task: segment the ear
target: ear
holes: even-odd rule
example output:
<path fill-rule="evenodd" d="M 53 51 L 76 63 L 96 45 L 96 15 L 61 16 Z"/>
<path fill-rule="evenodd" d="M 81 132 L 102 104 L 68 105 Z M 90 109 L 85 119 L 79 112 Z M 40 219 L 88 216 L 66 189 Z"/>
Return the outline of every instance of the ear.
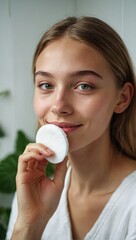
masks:
<path fill-rule="evenodd" d="M 114 112 L 117 113 L 121 113 L 125 111 L 129 105 L 131 101 L 132 97 L 134 93 L 134 89 L 133 85 L 129 82 L 127 82 L 127 84 L 126 82 L 120 91 L 119 90 L 119 95 L 117 103 L 115 107 L 115 108 Z"/>

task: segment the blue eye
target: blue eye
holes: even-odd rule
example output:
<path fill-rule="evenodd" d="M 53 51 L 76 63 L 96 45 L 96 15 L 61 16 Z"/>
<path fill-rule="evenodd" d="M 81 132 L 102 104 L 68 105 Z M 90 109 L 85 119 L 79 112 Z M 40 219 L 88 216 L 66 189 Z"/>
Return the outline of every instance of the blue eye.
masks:
<path fill-rule="evenodd" d="M 87 84 L 81 84 L 80 87 L 82 90 L 90 90 L 91 88 L 91 86 Z"/>
<path fill-rule="evenodd" d="M 90 85 L 85 83 L 83 83 L 77 86 L 78 91 L 79 90 L 85 91 L 89 91 L 89 90 L 93 89 L 93 86 Z"/>
<path fill-rule="evenodd" d="M 40 88 L 44 90 L 49 90 L 53 89 L 53 86 L 51 84 L 47 83 L 43 83 L 39 85 Z"/>

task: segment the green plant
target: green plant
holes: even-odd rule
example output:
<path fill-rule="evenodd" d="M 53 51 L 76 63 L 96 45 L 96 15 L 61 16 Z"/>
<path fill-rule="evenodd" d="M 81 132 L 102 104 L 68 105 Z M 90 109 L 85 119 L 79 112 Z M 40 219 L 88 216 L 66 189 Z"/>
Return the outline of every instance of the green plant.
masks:
<path fill-rule="evenodd" d="M 0 161 L 0 192 L 3 193 L 9 193 L 7 194 L 14 193 L 16 190 L 16 184 L 15 179 L 17 170 L 18 158 L 20 154 L 22 154 L 25 148 L 28 143 L 32 142 L 32 140 L 27 137 L 27 136 L 23 131 L 19 130 L 16 135 L 14 151 L 10 154 Z M 8 224 L 11 208 L 5 208 L 1 206 L 0 207 L 0 240 L 5 239 Z M 55 168 L 53 164 L 49 163 L 46 168 L 45 172 L 48 177 L 50 177 L 54 174 L 54 170 Z"/>
<path fill-rule="evenodd" d="M 5 97 L 9 96 L 10 95 L 10 91 L 9 90 L 5 90 L 5 91 L 0 92 L 0 97 L 4 96 Z M 4 137 L 5 135 L 5 133 L 1 125 L 0 126 L 0 138 Z"/>
<path fill-rule="evenodd" d="M 3 159 L 0 162 L 0 192 L 3 193 L 11 193 L 15 192 L 16 189 L 15 178 L 17 170 L 17 164 L 19 155 L 23 152 L 26 146 L 31 140 L 25 135 L 23 131 L 19 130 L 17 133 L 16 139 L 15 142 L 15 147 L 14 152 L 8 155 Z"/>
<path fill-rule="evenodd" d="M 2 127 L 0 125 L 0 138 L 4 137 L 5 135 L 5 133 Z"/>
<path fill-rule="evenodd" d="M 17 133 L 15 143 L 15 147 L 14 152 L 8 155 L 3 159 L 0 162 L 0 192 L 2 193 L 6 193 L 11 194 L 9 193 L 14 193 L 16 189 L 16 185 L 15 180 L 17 169 L 17 164 L 19 155 L 23 152 L 26 146 L 31 140 L 25 135 L 23 131 L 19 130 Z M 8 223 L 11 209 L 0 206 L 0 239 L 5 239 Z"/>
<path fill-rule="evenodd" d="M 1 92 L 0 91 L 0 96 L 5 96 L 6 97 L 10 95 L 10 91 L 9 90 L 5 90 Z"/>
<path fill-rule="evenodd" d="M 0 240 L 5 239 L 6 235 L 6 232 L 8 224 L 10 214 L 11 210 L 12 209 L 8 208 L 0 207 Z"/>
<path fill-rule="evenodd" d="M 18 158 L 20 154 L 22 154 L 26 146 L 29 142 L 32 142 L 32 140 L 28 138 L 26 134 L 23 131 L 19 130 L 18 130 L 16 135 L 14 151 L 10 154 L 7 155 L 7 156 L 0 160 L 0 193 L 4 193 L 8 194 L 13 193 L 16 191 L 16 186 L 15 179 L 17 170 Z M 10 213 L 11 211 L 11 206 L 10 208 L 6 208 L 2 206 L 0 206 L 0 240 L 5 239 L 9 220 Z M 48 177 L 52 177 L 55 168 L 53 164 L 49 163 L 46 168 L 45 173 Z M 10 91 L 9 90 L 5 90 L 5 91 L 0 92 L 0 97 L 6 97 L 10 95 Z M 0 124 L 0 138 L 4 137 L 5 136 L 5 132 Z"/>

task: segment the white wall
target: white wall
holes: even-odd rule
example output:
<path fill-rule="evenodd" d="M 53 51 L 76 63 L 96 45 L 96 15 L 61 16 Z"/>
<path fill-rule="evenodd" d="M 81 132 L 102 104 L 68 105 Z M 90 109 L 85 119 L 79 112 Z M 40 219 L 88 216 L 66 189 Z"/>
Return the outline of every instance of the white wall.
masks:
<path fill-rule="evenodd" d="M 32 58 L 36 45 L 40 38 L 42 33 L 51 25 L 62 18 L 70 15 L 74 15 L 75 11 L 75 1 L 71 0 L 39 0 L 41 1 L 33 0 L 0 0 L 0 91 L 8 88 L 11 92 L 11 96 L 7 98 L 0 97 L 0 123 L 5 129 L 7 136 L 0 140 L 0 159 L 13 150 L 16 130 L 21 129 L 27 133 L 29 137 L 34 138 L 36 122 L 33 110 L 33 83 L 31 71 L 31 66 Z"/>
<path fill-rule="evenodd" d="M 13 78 L 13 54 L 12 37 L 11 24 L 9 16 L 8 2 L 7 0 L 0 1 L 0 91 L 7 89 L 10 89 L 11 93 L 11 96 L 7 98 L 1 97 L 0 98 L 0 123 L 4 128 L 7 134 L 6 138 L 0 139 L 0 157 L 10 149 L 13 144 L 13 138 L 15 130 L 14 122 L 15 122 L 14 106 L 15 102 L 14 94 L 15 88 Z"/>
<path fill-rule="evenodd" d="M 89 15 L 100 18 L 108 23 L 118 32 L 125 42 L 129 51 L 135 66 L 136 66 L 136 0 L 87 0 L 81 1 L 83 0 L 77 0 L 77 7 L 76 11 L 78 16 L 83 15 Z"/>
<path fill-rule="evenodd" d="M 132 0 L 128 1 L 129 0 L 124 0 L 124 9 L 123 14 L 124 12 L 123 31 L 123 37 L 126 44 L 133 60 L 133 62 L 136 70 L 136 0 Z"/>

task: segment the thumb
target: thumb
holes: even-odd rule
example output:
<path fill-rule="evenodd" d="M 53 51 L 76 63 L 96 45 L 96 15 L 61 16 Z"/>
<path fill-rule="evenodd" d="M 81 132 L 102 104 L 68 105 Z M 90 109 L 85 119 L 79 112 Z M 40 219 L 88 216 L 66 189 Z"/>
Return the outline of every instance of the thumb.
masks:
<path fill-rule="evenodd" d="M 60 163 L 56 166 L 54 179 L 54 183 L 56 184 L 60 191 L 62 191 L 64 185 L 64 181 L 67 169 L 67 165 L 68 157 L 64 157 L 66 158 Z"/>

